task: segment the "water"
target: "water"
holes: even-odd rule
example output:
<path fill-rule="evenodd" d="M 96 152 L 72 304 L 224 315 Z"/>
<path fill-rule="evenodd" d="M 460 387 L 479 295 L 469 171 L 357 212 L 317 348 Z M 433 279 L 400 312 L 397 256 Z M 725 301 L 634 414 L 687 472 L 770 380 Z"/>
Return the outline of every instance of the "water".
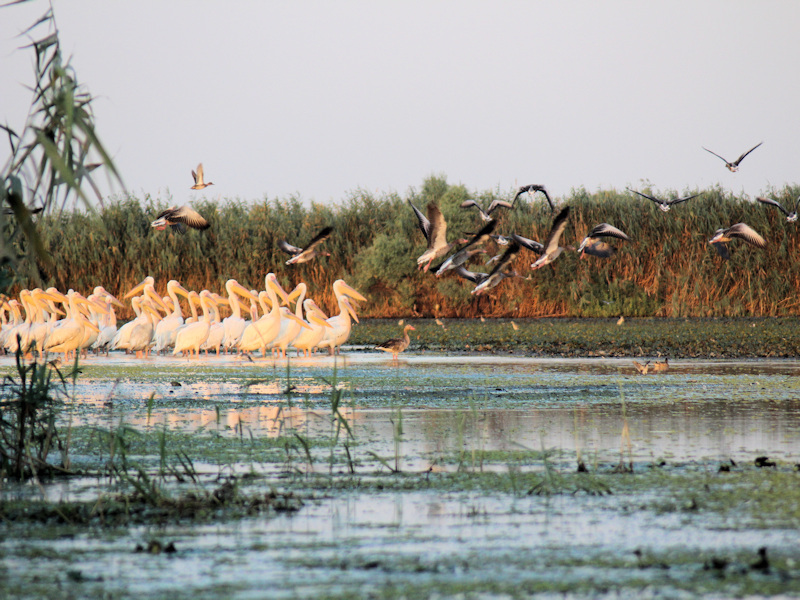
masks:
<path fill-rule="evenodd" d="M 298 513 L 196 522 L 166 522 L 104 529 L 4 523 L 0 574 L 10 597 L 75 595 L 125 597 L 516 597 L 534 595 L 697 597 L 777 593 L 798 596 L 790 580 L 799 576 L 800 554 L 796 543 L 800 514 L 780 501 L 797 502 L 797 492 L 781 487 L 800 458 L 800 366 L 797 361 L 675 361 L 667 374 L 639 376 L 625 359 L 559 360 L 516 357 L 407 355 L 395 366 L 383 354 L 355 353 L 335 362 L 330 356 L 282 363 L 246 362 L 226 357 L 197 361 L 159 357 L 142 362 L 126 357 L 88 360 L 76 385 L 70 413 L 74 426 L 111 427 L 121 420 L 140 431 L 187 434 L 175 444 L 215 438 L 231 445 L 234 460 L 197 457 L 202 486 L 213 490 L 217 472 L 260 473 L 267 477 L 242 484 L 242 493 L 293 488 L 305 498 Z M 297 432 L 309 440 L 326 440 L 331 434 L 330 401 L 332 385 L 343 392 L 341 412 L 354 432 L 357 478 L 348 475 L 341 444 L 314 446 L 312 466 L 298 452 L 291 465 L 308 475 L 285 478 L 286 464 L 255 444 Z M 104 481 L 88 478 L 44 486 L 50 500 L 89 499 L 104 491 Z M 612 488 L 613 494 L 595 495 L 572 488 L 578 451 L 591 472 Z M 550 468 L 566 479 L 561 494 L 538 496 L 527 492 Z M 133 551 L 152 538 L 174 542 L 177 553 L 154 555 Z M 773 567 L 767 574 L 750 569 L 759 546 L 768 546 Z M 5 498 L 39 497 L 39 487 L 5 488 Z M 758 455 L 778 461 L 778 469 L 758 470 L 752 465 Z M 610 475 L 613 466 L 633 463 L 634 475 Z M 727 560 L 723 570 L 705 568 L 714 557 Z M 719 465 L 736 463 L 731 474 L 718 473 Z M 155 453 L 140 459 L 157 465 Z M 404 474 L 389 474 L 396 462 Z M 202 455 L 204 445 L 189 446 Z M 486 479 L 493 473 L 505 483 Z"/>

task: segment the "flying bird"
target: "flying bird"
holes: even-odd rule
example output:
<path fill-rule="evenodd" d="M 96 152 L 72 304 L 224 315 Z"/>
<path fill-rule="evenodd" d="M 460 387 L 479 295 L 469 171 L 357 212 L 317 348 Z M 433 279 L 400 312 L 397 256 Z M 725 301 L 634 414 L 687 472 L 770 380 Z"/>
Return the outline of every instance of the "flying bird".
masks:
<path fill-rule="evenodd" d="M 703 149 L 724 161 L 726 167 L 729 171 L 734 172 L 738 171 L 739 165 L 742 160 L 750 153 L 761 145 L 764 142 L 760 142 L 760 143 L 741 155 L 734 161 L 729 161 L 723 157 L 716 153 L 702 146 Z"/>
<path fill-rule="evenodd" d="M 668 212 L 672 206 L 692 199 L 702 195 L 703 192 L 685 197 L 681 197 L 670 200 L 665 200 L 633 190 L 629 188 L 625 188 L 629 191 L 653 202 L 657 204 L 660 209 L 664 212 Z"/>
<path fill-rule="evenodd" d="M 193 169 L 191 173 L 195 183 L 190 189 L 199 190 L 204 189 L 209 186 L 214 185 L 213 182 L 204 183 L 204 178 L 203 167 L 202 163 L 199 163 L 195 172 Z"/>
<path fill-rule="evenodd" d="M 559 241 L 568 223 L 569 208 L 567 205 L 558 215 L 555 219 L 549 235 L 543 246 L 543 253 L 530 267 L 535 270 L 542 267 L 556 260 L 565 248 L 559 245 Z"/>
<path fill-rule="evenodd" d="M 497 208 L 501 207 L 509 209 L 513 208 L 513 204 L 505 201 L 495 199 L 485 211 L 473 200 L 467 200 L 461 203 L 460 208 L 468 208 L 473 206 L 477 208 L 483 221 L 489 222 L 493 220 L 492 214 Z"/>
<path fill-rule="evenodd" d="M 639 374 L 645 375 L 648 373 L 650 361 L 645 362 L 647 363 L 642 364 L 635 360 L 633 362 L 635 368 Z"/>
<path fill-rule="evenodd" d="M 305 263 L 311 260 L 317 256 L 330 256 L 330 253 L 317 250 L 317 247 L 329 237 L 334 229 L 330 225 L 320 231 L 309 243 L 305 248 L 301 248 L 291 245 L 285 240 L 278 241 L 278 245 L 281 250 L 286 253 L 293 257 L 286 261 L 286 265 Z"/>
<path fill-rule="evenodd" d="M 491 220 L 471 239 L 454 254 L 445 260 L 442 264 L 435 268 L 435 274 L 438 278 L 447 271 L 455 268 L 466 263 L 469 258 L 478 253 L 486 251 L 478 247 L 490 239 L 495 226 L 495 221 Z"/>
<path fill-rule="evenodd" d="M 204 230 L 210 228 L 210 223 L 197 212 L 187 205 L 179 207 L 173 206 L 163 211 L 156 218 L 150 225 L 158 230 L 164 230 L 168 225 L 180 233 L 186 233 L 186 226 L 200 230 Z"/>
<path fill-rule="evenodd" d="M 727 243 L 737 238 L 742 240 L 751 245 L 762 249 L 766 247 L 766 242 L 762 236 L 745 223 L 738 223 L 726 229 L 721 228 L 717 230 L 712 238 L 708 243 L 714 246 L 719 254 L 724 260 L 728 260 L 729 254 Z"/>
<path fill-rule="evenodd" d="M 409 198 L 408 202 L 411 206 L 417 218 L 419 226 L 428 243 L 426 251 L 417 258 L 418 267 L 427 272 L 433 260 L 443 257 L 459 243 L 466 243 L 466 239 L 448 243 L 446 237 L 447 224 L 438 206 L 433 202 L 429 203 L 427 209 L 427 218 L 412 204 Z"/>
<path fill-rule="evenodd" d="M 457 268 L 457 273 L 464 277 L 478 284 L 470 293 L 474 295 L 479 295 L 486 291 L 498 285 L 501 281 L 507 277 L 519 276 L 516 271 L 505 271 L 506 267 L 517 257 L 520 251 L 520 245 L 513 241 L 490 273 L 473 273 L 468 271 L 461 266 Z"/>
<path fill-rule="evenodd" d="M 798 221 L 798 208 L 800 208 L 800 197 L 799 195 L 795 204 L 794 211 L 790 212 L 779 203 L 775 200 L 762 197 L 756 197 L 756 200 L 762 203 L 774 206 L 778 208 L 783 212 L 786 217 L 787 222 L 792 223 Z"/>
<path fill-rule="evenodd" d="M 608 244 L 599 240 L 602 237 L 613 237 L 619 239 L 628 241 L 629 237 L 625 233 L 613 226 L 607 223 L 601 223 L 593 228 L 584 239 L 578 249 L 578 253 L 582 259 L 585 254 L 606 258 L 612 256 L 616 250 Z"/>
<path fill-rule="evenodd" d="M 545 196 L 550 206 L 552 212 L 554 212 L 554 205 L 552 200 L 548 192 L 544 186 L 539 184 L 528 184 L 520 187 L 517 192 L 513 199 L 512 204 L 513 205 L 518 197 L 522 194 L 527 192 L 532 199 L 535 192 L 542 192 Z"/>

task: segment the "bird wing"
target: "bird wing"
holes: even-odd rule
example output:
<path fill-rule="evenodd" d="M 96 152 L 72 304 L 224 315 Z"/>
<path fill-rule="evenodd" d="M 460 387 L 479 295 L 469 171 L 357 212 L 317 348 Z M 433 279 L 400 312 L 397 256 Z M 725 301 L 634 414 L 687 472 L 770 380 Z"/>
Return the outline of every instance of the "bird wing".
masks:
<path fill-rule="evenodd" d="M 536 241 L 520 236 L 516 234 L 512 234 L 511 237 L 513 240 L 521 246 L 538 254 L 542 254 L 544 251 L 544 246 L 540 243 Z"/>
<path fill-rule="evenodd" d="M 455 272 L 460 276 L 476 283 L 480 283 L 486 279 L 490 275 L 482 272 L 474 272 L 468 271 L 465 267 L 461 266 L 456 267 Z"/>
<path fill-rule="evenodd" d="M 554 205 L 552 200 L 548 192 L 544 186 L 539 184 L 531 184 L 520 187 L 517 193 L 514 198 L 514 201 L 516 201 L 517 197 L 523 193 L 528 192 L 533 192 L 537 191 L 542 192 L 545 196 L 550 206 L 552 213 L 554 210 Z"/>
<path fill-rule="evenodd" d="M 473 200 L 470 199 L 463 202 L 460 205 L 461 208 L 468 208 L 472 206 L 474 206 L 480 208 L 478 204 Z"/>
<path fill-rule="evenodd" d="M 304 251 L 309 251 L 316 247 L 319 244 L 323 242 L 331 235 L 333 231 L 333 227 L 329 226 L 326 226 L 312 239 L 306 247 Z"/>
<path fill-rule="evenodd" d="M 491 213 L 499 207 L 510 209 L 514 206 L 510 203 L 502 200 L 494 200 L 490 205 L 486 211 L 486 213 L 490 215 Z"/>
<path fill-rule="evenodd" d="M 687 197 L 679 198 L 674 199 L 666 202 L 669 206 L 673 205 L 688 201 L 701 195 L 704 192 L 700 192 L 700 193 L 692 195 Z"/>
<path fill-rule="evenodd" d="M 613 237 L 624 240 L 629 240 L 629 237 L 623 232 L 617 228 L 607 223 L 602 223 L 595 226 L 586 237 L 592 238 L 601 237 Z"/>
<path fill-rule="evenodd" d="M 193 228 L 203 230 L 210 227 L 210 223 L 197 212 L 187 205 L 184 205 L 175 211 L 169 218 L 174 221 L 180 222 Z"/>
<path fill-rule="evenodd" d="M 172 218 L 173 214 L 178 211 L 176 206 L 171 206 L 158 214 L 156 220 L 164 218 Z"/>
<path fill-rule="evenodd" d="M 629 191 L 640 196 L 656 203 L 657 204 L 662 205 L 660 204 L 665 204 L 665 202 L 652 196 L 633 190 L 629 188 L 625 188 Z"/>
<path fill-rule="evenodd" d="M 177 232 L 178 233 L 182 234 L 186 233 L 187 229 L 186 225 L 184 223 L 180 222 L 175 222 L 177 223 L 172 223 L 170 226 L 172 230 Z"/>
<path fill-rule="evenodd" d="M 559 214 L 555 219 L 550 233 L 544 245 L 546 255 L 556 251 L 559 246 L 559 240 L 565 229 L 568 223 L 569 208 L 567 205 Z"/>
<path fill-rule="evenodd" d="M 779 203 L 775 200 L 762 197 L 756 197 L 756 200 L 764 204 L 775 206 L 781 210 L 788 217 L 790 213 Z M 800 203 L 800 197 L 797 202 Z"/>
<path fill-rule="evenodd" d="M 431 224 L 429 220 L 412 204 L 409 198 L 408 202 L 414 211 L 417 218 L 419 226 L 426 240 L 430 239 Z"/>
<path fill-rule="evenodd" d="M 290 244 L 285 240 L 280 240 L 278 243 L 278 247 L 284 252 L 291 255 L 296 255 L 302 252 L 304 249 L 297 247 Z"/>
<path fill-rule="evenodd" d="M 761 248 L 766 247 L 766 240 L 748 225 L 744 223 L 737 223 L 729 228 L 726 232 L 728 236 L 738 238 L 756 247 Z"/>
<path fill-rule="evenodd" d="M 489 272 L 488 277 L 491 277 L 497 273 L 504 270 L 518 255 L 521 249 L 520 245 L 516 242 L 512 242 L 502 256 L 490 273 Z"/>
<path fill-rule="evenodd" d="M 437 204 L 430 202 L 427 209 L 428 216 L 428 220 L 431 224 L 430 235 L 428 239 L 428 248 L 442 248 L 447 246 L 447 242 L 446 235 L 447 225 L 443 215 Z"/>
<path fill-rule="evenodd" d="M 489 221 L 486 225 L 479 230 L 463 247 L 459 249 L 459 252 L 468 250 L 486 242 L 490 239 L 496 225 L 496 221 Z"/>
<path fill-rule="evenodd" d="M 760 143 L 741 155 L 733 164 L 734 166 L 738 166 L 741 161 L 750 153 L 761 145 L 764 142 L 760 142 Z"/>
<path fill-rule="evenodd" d="M 702 147 L 703 149 L 717 157 L 724 161 L 727 164 L 729 164 L 727 160 L 728 159 L 726 159 L 720 155 L 704 147 Z"/>

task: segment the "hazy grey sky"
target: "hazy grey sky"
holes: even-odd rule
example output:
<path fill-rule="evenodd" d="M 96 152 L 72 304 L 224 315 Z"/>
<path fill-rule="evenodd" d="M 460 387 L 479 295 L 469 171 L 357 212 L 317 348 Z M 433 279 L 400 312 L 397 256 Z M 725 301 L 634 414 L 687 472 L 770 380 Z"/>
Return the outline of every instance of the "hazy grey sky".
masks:
<path fill-rule="evenodd" d="M 510 190 L 516 184 L 543 183 L 557 196 L 583 184 L 588 190 L 639 185 L 646 179 L 658 190 L 704 187 L 720 182 L 725 188 L 753 195 L 797 180 L 800 167 L 800 3 L 793 1 L 501 2 L 455 1 L 350 2 L 68 1 L 54 0 L 63 49 L 93 95 L 99 133 L 117 161 L 129 191 L 164 197 L 168 189 L 177 204 L 204 195 L 257 200 L 297 194 L 305 200 L 340 201 L 357 188 L 402 194 L 434 172 L 474 190 Z M 32 82 L 32 56 L 15 37 L 47 8 L 43 2 L 0 10 L 1 120 L 20 128 L 31 96 L 23 86 Z M 761 140 L 765 143 L 745 160 L 734 175 L 701 144 L 732 160 Z M 199 193 L 191 191 L 191 171 L 201 160 L 214 187 Z"/>

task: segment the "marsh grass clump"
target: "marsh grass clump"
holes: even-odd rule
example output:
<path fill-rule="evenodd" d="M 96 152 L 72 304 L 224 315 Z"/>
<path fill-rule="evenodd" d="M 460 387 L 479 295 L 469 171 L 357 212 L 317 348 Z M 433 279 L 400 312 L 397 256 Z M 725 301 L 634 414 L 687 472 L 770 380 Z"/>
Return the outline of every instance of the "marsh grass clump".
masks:
<path fill-rule="evenodd" d="M 56 421 L 63 399 L 67 398 L 67 380 L 57 367 L 34 360 L 26 362 L 20 350 L 17 350 L 15 363 L 16 375 L 6 375 L 3 379 L 0 401 L 0 475 L 4 478 L 23 480 L 69 472 L 68 446 L 62 439 Z M 59 466 L 48 459 L 54 449 L 62 450 L 62 460 Z"/>

